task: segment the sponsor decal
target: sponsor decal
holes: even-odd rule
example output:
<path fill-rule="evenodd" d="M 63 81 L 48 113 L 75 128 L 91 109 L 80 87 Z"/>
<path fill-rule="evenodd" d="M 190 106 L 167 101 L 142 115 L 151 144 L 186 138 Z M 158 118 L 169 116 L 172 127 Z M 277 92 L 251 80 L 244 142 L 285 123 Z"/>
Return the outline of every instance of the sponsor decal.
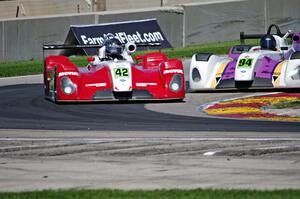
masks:
<path fill-rule="evenodd" d="M 104 87 L 108 84 L 104 83 L 94 83 L 90 84 L 85 84 L 85 87 Z"/>
<path fill-rule="evenodd" d="M 58 75 L 58 77 L 67 76 L 79 76 L 79 73 L 77 72 L 60 72 Z"/>
<path fill-rule="evenodd" d="M 91 45 L 95 45 L 100 44 L 98 45 L 103 45 L 105 38 L 107 34 L 113 34 L 121 43 L 125 44 L 129 42 L 138 43 L 149 43 L 154 42 L 152 43 L 161 42 L 165 40 L 161 32 L 158 31 L 141 33 L 138 31 L 134 32 L 136 33 L 129 34 L 131 33 L 121 32 L 103 34 L 103 36 L 97 37 L 90 37 L 84 34 L 80 36 L 81 40 L 82 40 L 83 44 Z"/>
<path fill-rule="evenodd" d="M 162 73 L 165 74 L 172 74 L 176 73 L 183 74 L 183 70 L 181 69 L 168 69 L 170 70 L 166 70 Z"/>
<path fill-rule="evenodd" d="M 152 86 L 156 86 L 157 84 L 158 83 L 153 83 L 149 82 L 151 83 L 136 83 L 136 86 L 141 87 Z"/>

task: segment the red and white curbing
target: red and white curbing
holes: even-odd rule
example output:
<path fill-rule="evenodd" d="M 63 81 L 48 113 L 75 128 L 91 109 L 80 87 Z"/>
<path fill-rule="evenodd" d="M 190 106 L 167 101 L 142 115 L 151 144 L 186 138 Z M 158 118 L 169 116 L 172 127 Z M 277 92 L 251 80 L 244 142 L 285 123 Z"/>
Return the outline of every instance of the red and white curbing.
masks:
<path fill-rule="evenodd" d="M 284 109 L 277 109 L 271 110 L 269 107 L 275 104 L 287 101 L 291 101 L 300 100 L 300 93 L 273 93 L 267 95 L 253 96 L 244 98 L 227 100 L 228 101 L 222 101 L 207 105 L 202 110 L 209 115 L 214 116 L 231 118 L 248 119 L 275 120 L 273 121 L 300 121 L 300 109 L 295 109 L 287 111 Z"/>

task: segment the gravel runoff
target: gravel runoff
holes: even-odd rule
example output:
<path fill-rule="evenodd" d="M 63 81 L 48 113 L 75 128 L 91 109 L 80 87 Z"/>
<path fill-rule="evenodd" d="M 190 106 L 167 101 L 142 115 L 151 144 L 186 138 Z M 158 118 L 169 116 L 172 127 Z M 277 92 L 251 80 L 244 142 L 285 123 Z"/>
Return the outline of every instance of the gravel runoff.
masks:
<path fill-rule="evenodd" d="M 234 132 L 130 132 L 68 131 L 24 130 L 0 130 L 0 191 L 24 191 L 48 189 L 76 188 L 85 189 L 105 188 L 120 189 L 160 189 L 179 188 L 183 189 L 202 188 L 249 189 L 265 190 L 294 188 L 300 189 L 300 133 L 288 133 Z"/>

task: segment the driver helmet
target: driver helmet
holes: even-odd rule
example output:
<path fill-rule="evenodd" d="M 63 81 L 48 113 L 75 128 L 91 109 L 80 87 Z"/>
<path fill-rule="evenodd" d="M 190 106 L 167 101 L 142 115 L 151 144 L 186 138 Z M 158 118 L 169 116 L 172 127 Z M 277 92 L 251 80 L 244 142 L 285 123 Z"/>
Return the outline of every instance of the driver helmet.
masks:
<path fill-rule="evenodd" d="M 123 47 L 121 43 L 118 39 L 115 38 L 111 38 L 111 39 L 106 40 L 104 44 L 105 48 L 105 52 L 107 56 L 113 57 L 117 57 L 121 55 L 123 50 Z"/>
<path fill-rule="evenodd" d="M 275 51 L 277 50 L 276 47 L 276 41 L 274 37 L 272 35 L 268 34 L 268 35 L 263 36 L 260 41 L 261 49 L 262 50 L 271 50 Z"/>

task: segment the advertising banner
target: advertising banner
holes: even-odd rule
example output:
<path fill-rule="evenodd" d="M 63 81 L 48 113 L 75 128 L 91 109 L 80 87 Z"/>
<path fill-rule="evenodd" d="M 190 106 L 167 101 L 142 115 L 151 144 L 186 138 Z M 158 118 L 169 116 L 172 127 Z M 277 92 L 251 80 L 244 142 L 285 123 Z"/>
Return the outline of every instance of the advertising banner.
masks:
<path fill-rule="evenodd" d="M 94 45 L 103 45 L 104 40 L 107 34 L 111 33 L 123 44 L 130 42 L 138 44 L 160 43 L 160 46 L 139 47 L 138 50 L 168 48 L 172 48 L 171 44 L 169 43 L 158 24 L 156 19 L 148 19 L 146 20 L 142 20 L 121 22 L 87 25 L 71 25 L 68 35 L 66 39 L 65 44 Z M 97 49 L 83 49 L 84 54 L 90 55 L 94 55 L 97 53 Z M 70 51 L 69 50 L 67 54 L 70 54 Z M 76 54 L 73 52 L 71 54 Z"/>

